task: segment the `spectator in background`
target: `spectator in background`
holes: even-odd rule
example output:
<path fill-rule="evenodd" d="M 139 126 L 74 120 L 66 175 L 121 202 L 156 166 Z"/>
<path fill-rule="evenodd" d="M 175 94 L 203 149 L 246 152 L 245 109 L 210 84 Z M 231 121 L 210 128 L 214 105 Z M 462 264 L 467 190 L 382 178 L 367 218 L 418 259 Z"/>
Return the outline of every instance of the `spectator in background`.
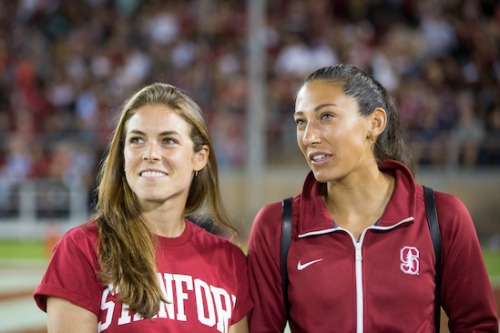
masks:
<path fill-rule="evenodd" d="M 416 134 L 412 139 L 411 145 L 413 153 L 421 165 L 426 165 L 443 166 L 446 160 L 446 140 L 447 134 L 444 122 L 442 118 L 441 109 L 439 98 L 427 89 L 425 89 L 420 103 L 416 120 Z"/>
<path fill-rule="evenodd" d="M 474 167 L 477 164 L 481 145 L 484 139 L 486 132 L 484 124 L 475 114 L 473 96 L 472 91 L 462 91 L 457 95 L 458 115 L 458 121 L 452 129 L 448 139 L 447 150 L 447 165 L 455 169 L 458 165 L 459 160 L 462 160 L 462 164 L 470 168 Z"/>
<path fill-rule="evenodd" d="M 484 155 L 494 160 L 493 163 L 500 162 L 500 104 L 490 111 L 487 123 L 486 133 L 487 143 L 485 149 L 489 150 Z"/>
<path fill-rule="evenodd" d="M 445 17 L 443 10 L 441 6 L 429 1 L 423 1 L 421 6 L 422 8 L 420 15 L 420 26 L 419 28 L 423 37 L 424 42 L 425 57 L 431 59 L 443 57 L 450 53 L 456 46 L 456 38 L 454 30 L 450 22 Z"/>
<path fill-rule="evenodd" d="M 17 135 L 13 135 L 8 138 L 7 149 L 5 156 L 5 161 L 0 166 L 0 216 L 9 214 L 16 209 L 13 199 L 18 185 L 27 179 L 30 173 L 33 162 L 33 156 L 31 155 L 25 139 L 22 135 L 18 134 Z"/>

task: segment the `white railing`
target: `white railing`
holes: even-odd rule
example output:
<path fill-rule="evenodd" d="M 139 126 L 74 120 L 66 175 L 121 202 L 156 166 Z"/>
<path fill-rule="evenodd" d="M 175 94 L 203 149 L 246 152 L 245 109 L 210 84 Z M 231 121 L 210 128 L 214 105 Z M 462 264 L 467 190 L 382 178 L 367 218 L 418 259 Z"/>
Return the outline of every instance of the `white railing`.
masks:
<path fill-rule="evenodd" d="M 61 180 L 39 179 L 30 179 L 19 182 L 4 178 L 0 178 L 0 239 L 40 239 L 46 237 L 48 233 L 55 232 L 62 233 L 77 225 L 84 223 L 89 219 L 90 211 L 88 196 L 88 189 L 76 183 L 68 183 Z"/>

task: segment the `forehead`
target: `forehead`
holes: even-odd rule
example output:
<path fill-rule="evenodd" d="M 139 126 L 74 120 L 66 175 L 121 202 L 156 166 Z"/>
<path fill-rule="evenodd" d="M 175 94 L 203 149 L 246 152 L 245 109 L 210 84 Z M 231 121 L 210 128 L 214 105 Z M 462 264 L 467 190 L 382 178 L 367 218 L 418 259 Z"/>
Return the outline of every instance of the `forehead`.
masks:
<path fill-rule="evenodd" d="M 304 111 L 301 109 L 307 109 L 319 104 L 331 104 L 352 103 L 355 99 L 346 95 L 343 90 L 344 86 L 342 82 L 334 82 L 323 80 L 317 80 L 304 84 L 297 93 L 296 102 L 296 111 Z"/>
<path fill-rule="evenodd" d="M 174 130 L 178 132 L 189 134 L 190 130 L 190 126 L 185 119 L 184 119 L 171 107 L 164 105 L 152 105 L 148 104 L 138 108 L 128 120 L 126 124 L 126 131 L 129 132 L 134 130 L 147 131 L 145 130 L 161 132 Z"/>
<path fill-rule="evenodd" d="M 306 83 L 301 87 L 297 95 L 298 97 L 305 94 L 312 94 L 310 93 L 319 94 L 323 93 L 326 94 L 333 92 L 331 91 L 339 92 L 343 92 L 343 82 L 335 82 L 329 81 L 322 79 L 318 79 L 313 81 Z"/>

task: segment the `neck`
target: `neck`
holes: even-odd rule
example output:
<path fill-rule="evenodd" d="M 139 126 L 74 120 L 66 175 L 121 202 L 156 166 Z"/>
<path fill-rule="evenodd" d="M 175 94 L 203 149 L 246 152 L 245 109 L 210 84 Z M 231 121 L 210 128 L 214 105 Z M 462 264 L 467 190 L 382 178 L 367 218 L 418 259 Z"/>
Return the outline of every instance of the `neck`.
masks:
<path fill-rule="evenodd" d="M 173 207 L 162 207 L 164 206 L 149 210 L 143 211 L 142 215 L 145 221 L 152 233 L 160 236 L 173 238 L 178 237 L 183 233 L 186 227 L 184 219 L 184 211 Z"/>
<path fill-rule="evenodd" d="M 330 214 L 338 225 L 351 231 L 358 239 L 364 229 L 376 223 L 383 214 L 394 190 L 395 182 L 394 178 L 381 172 L 377 169 L 376 171 L 366 172 L 364 176 L 358 180 L 347 182 L 340 182 L 328 183 L 327 188 L 327 192 L 324 198 L 325 204 Z"/>

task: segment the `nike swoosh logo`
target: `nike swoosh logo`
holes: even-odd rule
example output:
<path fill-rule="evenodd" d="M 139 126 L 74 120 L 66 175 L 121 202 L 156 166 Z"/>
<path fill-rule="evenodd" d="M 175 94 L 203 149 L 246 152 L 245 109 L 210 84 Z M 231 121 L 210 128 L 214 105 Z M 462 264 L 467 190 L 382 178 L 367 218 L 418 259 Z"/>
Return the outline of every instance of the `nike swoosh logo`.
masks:
<path fill-rule="evenodd" d="M 302 270 L 311 265 L 318 262 L 323 260 L 323 258 L 315 260 L 305 263 L 306 264 L 301 264 L 300 259 L 297 266 L 298 271 L 299 270 Z"/>

